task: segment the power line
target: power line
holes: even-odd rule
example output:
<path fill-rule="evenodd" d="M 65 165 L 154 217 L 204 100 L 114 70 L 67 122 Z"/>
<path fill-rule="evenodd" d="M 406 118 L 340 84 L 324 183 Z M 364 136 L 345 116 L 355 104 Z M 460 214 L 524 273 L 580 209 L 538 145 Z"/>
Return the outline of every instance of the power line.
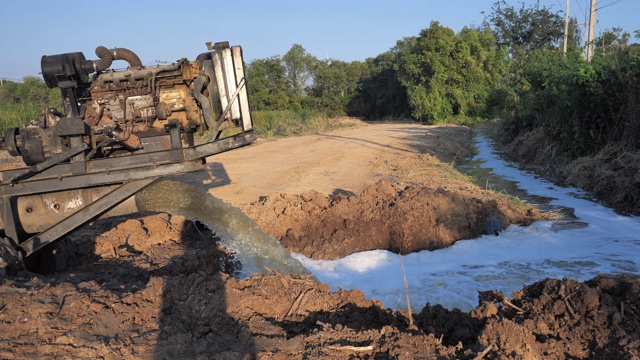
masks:
<path fill-rule="evenodd" d="M 584 11 L 582 6 L 581 5 L 579 0 L 577 2 L 579 10 L 581 11 L 586 20 L 586 16 L 587 16 L 585 11 Z"/>
<path fill-rule="evenodd" d="M 595 10 L 600 10 L 611 6 L 615 4 L 619 3 L 624 0 L 612 0 L 612 1 L 606 4 L 602 5 Z"/>

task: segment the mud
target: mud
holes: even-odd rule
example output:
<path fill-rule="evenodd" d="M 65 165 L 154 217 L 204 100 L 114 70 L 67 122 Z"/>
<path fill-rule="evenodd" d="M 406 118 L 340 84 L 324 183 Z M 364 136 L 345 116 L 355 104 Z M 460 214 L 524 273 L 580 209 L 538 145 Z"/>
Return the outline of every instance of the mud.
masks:
<path fill-rule="evenodd" d="M 636 277 L 603 275 L 583 283 L 568 280 L 546 279 L 512 294 L 501 294 L 491 290 L 479 293 L 478 307 L 469 313 L 446 309 L 436 304 L 412 304 L 415 313 L 385 309 L 379 301 L 366 299 L 359 290 L 332 292 L 328 286 L 301 275 L 257 274 L 239 281 L 234 275 L 240 265 L 212 233 L 201 225 L 177 215 L 144 213 L 131 216 L 97 220 L 70 235 L 68 241 L 74 244 L 74 267 L 48 276 L 25 271 L 0 281 L 0 358 L 211 359 L 561 359 L 634 359 L 640 356 L 640 280 Z M 530 206 L 516 205 L 508 199 L 476 187 L 446 165 L 465 157 L 470 132 L 463 128 L 431 128 L 418 151 L 386 156 L 376 152 L 377 160 L 361 186 L 356 183 L 341 183 L 339 178 L 322 179 L 332 187 L 310 186 L 306 191 L 250 189 L 235 202 L 287 247 L 320 258 L 335 258 L 367 247 L 393 249 L 402 252 L 443 246 L 459 238 L 472 237 L 484 231 L 488 216 L 496 216 L 504 223 L 527 223 L 543 216 Z M 229 165 L 229 176 L 236 181 L 223 196 L 231 196 L 242 183 Z M 382 128 L 371 125 L 368 131 L 378 134 Z M 385 151 L 397 144 L 385 140 Z M 262 153 L 262 145 L 247 150 Z"/>
<path fill-rule="evenodd" d="M 314 191 L 306 192 L 300 195 L 281 194 L 274 197 L 267 197 L 249 207 L 248 214 L 256 219 L 265 231 L 279 239 L 281 244 L 292 251 L 316 259 L 336 259 L 361 251 L 381 249 L 403 254 L 424 250 L 433 250 L 450 246 L 457 240 L 475 238 L 492 231 L 487 229 L 491 218 L 497 219 L 500 226 L 498 231 L 513 223 L 527 225 L 541 216 L 535 209 L 515 206 L 506 199 L 492 197 L 474 187 L 462 186 L 452 189 L 442 187 L 438 188 L 410 185 L 402 186 L 387 179 L 371 185 L 360 194 L 339 194 L 331 198 Z"/>
<path fill-rule="evenodd" d="M 495 359 L 633 358 L 639 355 L 640 283 L 637 278 L 602 276 L 584 283 L 567 280 L 545 279 L 507 297 L 492 291 L 479 293 L 479 306 L 470 313 L 445 309 L 438 305 L 424 304 L 424 309 L 410 317 L 408 313 L 384 309 L 380 302 L 367 300 L 358 290 L 331 292 L 329 287 L 302 276 L 266 275 L 260 274 L 238 281 L 232 275 L 236 264 L 206 229 L 181 217 L 162 214 L 98 221 L 73 235 L 78 263 L 71 271 L 47 276 L 24 272 L 15 277 L 5 278 L 0 286 L 0 321 L 1 327 L 0 358 L 141 358 L 290 359 L 325 358 L 414 359 L 473 359 L 479 354 Z"/>

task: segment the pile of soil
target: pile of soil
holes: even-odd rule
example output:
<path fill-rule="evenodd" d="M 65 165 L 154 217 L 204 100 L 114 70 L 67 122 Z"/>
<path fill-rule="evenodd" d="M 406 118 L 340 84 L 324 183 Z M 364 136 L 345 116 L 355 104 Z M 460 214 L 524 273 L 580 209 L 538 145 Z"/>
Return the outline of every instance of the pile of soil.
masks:
<path fill-rule="evenodd" d="M 488 233 L 493 234 L 512 224 L 528 225 L 543 216 L 532 207 L 516 206 L 505 198 L 496 197 L 488 192 L 479 192 L 475 186 L 459 186 L 454 189 L 443 187 L 434 188 L 414 185 L 403 186 L 386 179 L 372 184 L 360 194 L 339 194 L 331 198 L 313 190 L 299 195 L 281 194 L 277 196 L 264 197 L 261 201 L 252 203 L 247 209 L 247 214 L 256 220 L 264 230 L 278 239 L 282 245 L 292 251 L 316 259 L 337 259 L 357 252 L 381 249 L 403 254 L 424 250 L 433 250 L 450 246 L 457 240 L 475 238 Z M 501 225 L 498 230 L 488 226 L 496 218 Z"/>
<path fill-rule="evenodd" d="M 70 271 L 47 276 L 24 272 L 0 281 L 0 358 L 104 358 L 108 359 L 185 358 L 246 359 L 322 359 L 345 358 L 382 359 L 471 359 L 481 356 L 498 359 L 591 359 L 595 358 L 630 359 L 639 357 L 640 283 L 639 278 L 602 276 L 584 283 L 567 280 L 546 279 L 513 294 L 511 299 L 493 291 L 479 293 L 479 307 L 469 313 L 428 304 L 417 315 L 385 309 L 377 300 L 367 300 L 359 290 L 332 292 L 328 286 L 299 275 L 259 274 L 240 280 L 232 276 L 238 264 L 219 245 L 213 235 L 198 224 L 181 217 L 164 214 L 148 214 L 143 216 L 99 220 L 73 235 L 78 265 Z"/>

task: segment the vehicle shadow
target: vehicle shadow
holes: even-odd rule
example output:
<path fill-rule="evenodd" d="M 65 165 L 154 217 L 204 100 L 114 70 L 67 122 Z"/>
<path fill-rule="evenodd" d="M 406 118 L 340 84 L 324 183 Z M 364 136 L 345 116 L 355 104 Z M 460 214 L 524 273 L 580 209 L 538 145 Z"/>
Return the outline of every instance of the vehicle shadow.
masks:
<path fill-rule="evenodd" d="M 162 296 L 162 308 L 158 318 L 159 332 L 153 359 L 200 358 L 253 359 L 256 354 L 252 337 L 247 325 L 228 315 L 225 288 L 226 279 L 233 275 L 238 265 L 231 256 L 212 243 L 220 241 L 211 231 L 198 222 L 187 221 L 181 233 L 181 241 L 187 246 L 184 254 L 174 257 L 162 270 L 162 276 L 165 280 Z"/>
<path fill-rule="evenodd" d="M 153 359 L 200 358 L 255 359 L 256 352 L 252 336 L 243 322 L 228 315 L 227 296 L 224 283 L 238 272 L 242 265 L 220 243 L 220 238 L 200 222 L 169 213 L 153 211 L 140 211 L 135 213 L 98 219 L 75 230 L 65 240 L 74 243 L 75 264 L 71 269 L 42 277 L 43 281 L 53 284 L 69 284 L 77 290 L 65 295 L 66 302 L 80 304 L 86 309 L 102 308 L 94 313 L 90 311 L 81 315 L 82 320 L 76 319 L 58 326 L 75 328 L 68 336 L 76 343 L 79 350 L 68 353 L 69 357 L 85 357 L 84 343 L 102 343 L 106 352 L 120 356 L 136 354 L 135 358 Z M 212 163 L 216 175 L 208 174 L 206 185 L 212 187 L 228 184 L 230 180 L 221 164 Z M 156 197 L 167 197 L 160 191 Z"/>
<path fill-rule="evenodd" d="M 99 299 L 109 310 L 106 317 L 104 311 L 86 315 L 85 321 L 76 325 L 82 330 L 83 340 L 101 341 L 113 355 L 136 354 L 136 358 L 146 359 L 209 358 L 238 359 L 255 359 L 256 349 L 247 325 L 227 314 L 228 307 L 225 283 L 242 267 L 220 244 L 220 238 L 201 223 L 169 214 L 143 212 L 130 215 L 100 220 L 70 236 L 77 245 L 78 263 L 73 269 L 51 280 L 55 282 L 69 282 L 93 299 Z M 80 289 L 89 282 L 97 285 L 86 289 Z M 67 296 L 70 303 L 77 294 Z M 74 358 L 79 353 L 71 353 Z"/>

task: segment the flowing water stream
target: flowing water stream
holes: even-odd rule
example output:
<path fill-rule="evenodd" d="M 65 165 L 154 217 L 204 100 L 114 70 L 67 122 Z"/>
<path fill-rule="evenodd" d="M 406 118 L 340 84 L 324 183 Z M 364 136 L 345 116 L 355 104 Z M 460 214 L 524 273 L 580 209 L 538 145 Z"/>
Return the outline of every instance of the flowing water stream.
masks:
<path fill-rule="evenodd" d="M 262 231 L 259 225 L 239 209 L 212 196 L 205 190 L 175 180 L 160 179 L 136 194 L 136 204 L 141 211 L 159 211 L 184 216 L 190 219 L 197 220 L 204 224 L 222 239 L 223 244 L 234 253 L 243 266 L 239 277 L 245 277 L 258 272 L 267 273 L 271 270 L 278 270 L 284 273 L 309 274 L 308 270 L 297 260 L 291 257 L 291 253 L 286 249 L 280 246 L 276 239 Z"/>
<path fill-rule="evenodd" d="M 589 199 L 586 194 L 576 189 L 559 187 L 520 169 L 494 152 L 492 141 L 478 135 L 477 140 L 478 154 L 464 170 L 478 179 L 478 185 L 524 198 L 549 210 L 556 210 L 566 215 L 566 219 L 561 221 L 539 221 L 527 227 L 511 226 L 497 236 L 483 236 L 477 239 L 458 241 L 451 247 L 434 251 L 424 251 L 403 256 L 412 308 L 416 312 L 427 303 L 440 304 L 450 309 L 457 308 L 468 311 L 476 307 L 478 291 L 497 289 L 510 296 L 512 292 L 547 277 L 558 278 L 569 278 L 580 281 L 591 279 L 601 273 L 623 273 L 640 274 L 640 221 L 638 217 L 623 216 Z M 294 255 L 323 282 L 330 284 L 333 289 L 359 288 L 367 297 L 381 299 L 387 307 L 398 309 L 406 308 L 403 277 L 398 255 L 379 250 L 360 253 L 334 261 L 315 261 L 300 255 Z"/>
<path fill-rule="evenodd" d="M 511 292 L 547 277 L 574 279 L 580 281 L 591 279 L 600 273 L 623 273 L 640 274 L 640 221 L 638 217 L 623 216 L 590 200 L 587 195 L 576 189 L 559 187 L 520 169 L 494 152 L 492 142 L 480 135 L 477 139 L 478 154 L 463 170 L 477 179 L 479 185 L 540 204 L 544 209 L 561 211 L 567 217 L 561 221 L 539 221 L 528 227 L 510 226 L 498 236 L 483 236 L 476 239 L 459 241 L 449 248 L 403 255 L 403 260 L 412 308 L 416 312 L 427 303 L 440 304 L 450 309 L 457 308 L 468 311 L 478 306 L 477 291 L 497 289 L 510 296 Z M 399 255 L 380 250 L 357 253 L 339 260 L 316 261 L 282 248 L 274 238 L 264 233 L 257 224 L 240 210 L 213 197 L 206 191 L 177 181 L 159 180 L 136 195 L 138 207 L 142 210 L 169 212 L 198 220 L 210 227 L 237 256 L 243 265 L 242 277 L 258 272 L 268 272 L 265 268 L 291 273 L 313 273 L 318 280 L 331 285 L 333 290 L 355 288 L 363 291 L 368 298 L 377 298 L 390 308 L 399 309 L 406 308 L 404 281 Z"/>

